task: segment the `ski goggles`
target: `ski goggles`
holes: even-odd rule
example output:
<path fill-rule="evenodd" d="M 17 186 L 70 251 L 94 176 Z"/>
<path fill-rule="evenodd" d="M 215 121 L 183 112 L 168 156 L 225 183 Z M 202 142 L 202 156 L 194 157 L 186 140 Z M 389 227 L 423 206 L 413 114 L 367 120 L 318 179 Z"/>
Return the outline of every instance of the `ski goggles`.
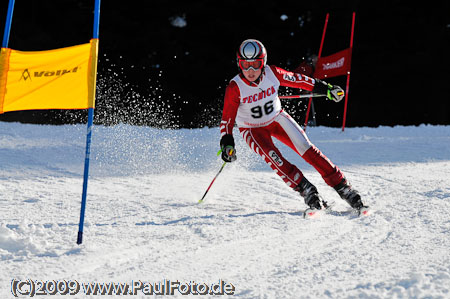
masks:
<path fill-rule="evenodd" d="M 250 61 L 248 60 L 239 60 L 239 66 L 242 70 L 247 71 L 251 69 L 255 70 L 262 69 L 263 65 L 263 59 L 254 59 Z"/>

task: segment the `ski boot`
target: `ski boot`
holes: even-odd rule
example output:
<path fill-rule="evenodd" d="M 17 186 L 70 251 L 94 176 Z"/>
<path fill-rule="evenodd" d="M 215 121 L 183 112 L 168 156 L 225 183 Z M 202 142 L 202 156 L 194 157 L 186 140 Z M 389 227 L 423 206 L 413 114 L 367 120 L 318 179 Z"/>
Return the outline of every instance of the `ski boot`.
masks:
<path fill-rule="evenodd" d="M 315 216 L 317 212 L 323 208 L 328 208 L 325 202 L 321 200 L 318 193 L 317 188 L 313 185 L 304 177 L 303 177 L 299 184 L 293 189 L 299 192 L 304 199 L 305 203 L 310 207 L 304 211 L 304 218 L 311 217 Z"/>
<path fill-rule="evenodd" d="M 344 199 L 353 209 L 357 210 L 359 214 L 363 213 L 365 216 L 368 212 L 368 207 L 364 205 L 359 194 L 357 190 L 353 189 L 346 179 L 344 178 L 339 184 L 334 187 L 334 188 L 342 199 Z"/>

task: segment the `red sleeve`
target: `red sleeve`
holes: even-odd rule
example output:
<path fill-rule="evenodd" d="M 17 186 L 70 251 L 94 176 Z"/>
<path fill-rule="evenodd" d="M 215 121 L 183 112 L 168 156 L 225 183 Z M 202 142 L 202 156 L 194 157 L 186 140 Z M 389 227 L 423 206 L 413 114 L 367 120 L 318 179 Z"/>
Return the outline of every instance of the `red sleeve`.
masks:
<path fill-rule="evenodd" d="M 271 65 L 270 67 L 273 72 L 278 80 L 280 81 L 280 85 L 283 86 L 301 89 L 311 91 L 313 90 L 316 81 L 312 78 L 299 73 L 290 72 L 281 68 Z"/>
<path fill-rule="evenodd" d="M 237 112 L 240 102 L 240 92 L 238 87 L 235 81 L 231 81 L 227 87 L 225 93 L 224 104 L 221 123 L 220 128 L 221 137 L 226 134 L 232 134 L 233 129 Z"/>

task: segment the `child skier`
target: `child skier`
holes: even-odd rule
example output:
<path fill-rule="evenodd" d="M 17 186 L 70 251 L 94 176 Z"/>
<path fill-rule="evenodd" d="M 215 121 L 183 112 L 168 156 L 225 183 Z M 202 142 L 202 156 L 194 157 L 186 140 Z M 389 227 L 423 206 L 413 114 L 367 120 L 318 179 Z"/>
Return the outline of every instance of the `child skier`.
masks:
<path fill-rule="evenodd" d="M 251 149 L 263 158 L 266 163 L 281 177 L 288 186 L 299 192 L 310 209 L 322 209 L 325 205 L 319 198 L 317 188 L 306 179 L 303 174 L 297 167 L 286 160 L 272 141 L 272 137 L 276 138 L 291 148 L 318 171 L 326 183 L 335 189 L 340 196 L 353 208 L 359 211 L 364 206 L 358 193 L 348 182 L 339 168 L 332 163 L 320 150 L 311 143 L 302 128 L 282 108 L 278 93 L 279 86 L 284 86 L 302 89 L 326 95 L 328 99 L 338 102 L 343 98 L 345 92 L 338 86 L 333 86 L 318 79 L 313 79 L 299 73 L 292 73 L 275 66 L 267 66 L 267 56 L 266 49 L 260 41 L 253 39 L 248 39 L 241 44 L 237 52 L 237 62 L 240 72 L 230 82 L 226 89 L 223 112 L 220 127 L 221 137 L 220 144 L 222 152 L 222 159 L 226 162 L 232 162 L 236 160 L 236 153 L 234 140 L 232 132 L 235 121 L 242 136 Z"/>

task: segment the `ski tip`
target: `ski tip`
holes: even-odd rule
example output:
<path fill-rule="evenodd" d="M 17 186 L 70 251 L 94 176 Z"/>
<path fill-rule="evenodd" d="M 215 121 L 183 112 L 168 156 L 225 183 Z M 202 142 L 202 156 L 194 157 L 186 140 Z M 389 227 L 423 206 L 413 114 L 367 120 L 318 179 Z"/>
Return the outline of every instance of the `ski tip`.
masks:
<path fill-rule="evenodd" d="M 367 206 L 363 207 L 359 210 L 359 215 L 365 216 L 369 216 L 371 213 L 371 211 L 369 207 Z"/>
<path fill-rule="evenodd" d="M 323 210 L 311 209 L 309 208 L 304 211 L 303 216 L 304 219 L 317 218 L 319 217 L 322 211 Z"/>
<path fill-rule="evenodd" d="M 305 219 L 311 218 L 314 217 L 315 214 L 316 213 L 311 211 L 307 212 L 305 210 L 303 217 Z"/>

